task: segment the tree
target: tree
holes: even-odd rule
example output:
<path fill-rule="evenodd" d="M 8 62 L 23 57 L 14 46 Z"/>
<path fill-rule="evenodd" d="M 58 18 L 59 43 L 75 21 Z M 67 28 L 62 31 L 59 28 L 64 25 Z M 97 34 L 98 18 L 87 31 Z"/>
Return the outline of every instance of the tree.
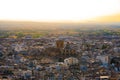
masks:
<path fill-rule="evenodd" d="M 18 32 L 20 33 L 17 33 L 17 37 L 19 38 L 24 37 L 24 34 L 22 32 Z"/>

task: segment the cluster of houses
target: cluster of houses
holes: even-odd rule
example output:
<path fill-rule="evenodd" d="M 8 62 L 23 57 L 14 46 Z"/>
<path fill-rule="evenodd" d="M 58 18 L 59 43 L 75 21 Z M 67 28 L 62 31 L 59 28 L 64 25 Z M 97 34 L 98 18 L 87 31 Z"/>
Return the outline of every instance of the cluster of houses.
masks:
<path fill-rule="evenodd" d="M 119 80 L 120 78 L 120 38 L 116 38 L 108 36 L 104 37 L 87 36 L 83 37 L 75 36 L 59 36 L 55 37 L 51 36 L 52 37 L 43 37 L 35 39 L 31 38 L 20 39 L 16 39 L 10 38 L 0 39 L 0 79 L 17 80 L 100 80 L 98 79 L 105 80 L 103 79 L 110 80 L 108 79 L 115 80 Z"/>

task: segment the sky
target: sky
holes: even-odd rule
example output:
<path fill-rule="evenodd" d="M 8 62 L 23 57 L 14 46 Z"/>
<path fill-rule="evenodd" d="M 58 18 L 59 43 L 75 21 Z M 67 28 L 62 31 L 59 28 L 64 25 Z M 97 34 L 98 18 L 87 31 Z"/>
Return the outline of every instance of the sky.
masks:
<path fill-rule="evenodd" d="M 106 20 L 109 21 L 109 17 L 113 16 L 112 17 L 113 21 L 116 20 L 117 17 L 114 18 L 113 15 L 120 14 L 120 0 L 0 0 L 0 20 L 13 20 L 17 21 L 21 20 L 26 21 L 45 21 L 49 22 L 60 21 L 71 21 L 75 22 L 84 21 L 103 21 L 104 23 L 104 17 L 108 16 L 107 17 Z M 120 17 L 119 20 L 117 21 L 120 21 Z M 103 19 L 100 18 L 102 17 Z"/>

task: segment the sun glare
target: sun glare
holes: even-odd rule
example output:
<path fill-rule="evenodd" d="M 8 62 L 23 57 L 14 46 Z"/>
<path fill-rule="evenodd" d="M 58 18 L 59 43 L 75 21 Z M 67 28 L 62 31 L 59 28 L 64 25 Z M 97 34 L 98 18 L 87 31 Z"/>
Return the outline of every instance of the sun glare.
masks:
<path fill-rule="evenodd" d="M 39 21 L 76 21 L 85 20 L 96 17 L 107 15 L 111 14 L 118 13 L 120 12 L 120 0 L 0 0 L 0 20 L 22 20 Z"/>

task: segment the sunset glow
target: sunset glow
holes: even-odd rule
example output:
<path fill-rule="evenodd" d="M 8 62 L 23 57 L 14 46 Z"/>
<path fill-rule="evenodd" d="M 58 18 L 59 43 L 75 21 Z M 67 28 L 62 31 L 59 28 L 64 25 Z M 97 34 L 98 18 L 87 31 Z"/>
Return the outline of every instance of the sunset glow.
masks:
<path fill-rule="evenodd" d="M 88 20 L 92 18 L 98 17 L 120 13 L 120 0 L 0 0 L 0 20 L 21 20 L 38 21 L 71 21 L 75 21 Z"/>

